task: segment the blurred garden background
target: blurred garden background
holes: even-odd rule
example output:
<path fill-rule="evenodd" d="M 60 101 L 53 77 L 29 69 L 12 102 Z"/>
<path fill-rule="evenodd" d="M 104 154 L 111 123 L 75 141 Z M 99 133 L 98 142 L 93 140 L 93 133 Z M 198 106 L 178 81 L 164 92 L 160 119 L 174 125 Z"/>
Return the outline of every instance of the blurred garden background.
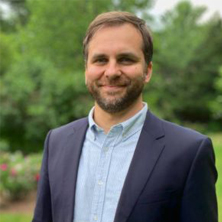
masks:
<path fill-rule="evenodd" d="M 191 1 L 181 1 L 157 19 L 150 11 L 155 4 L 154 0 L 30 0 L 0 0 L 0 131 L 1 135 L 0 142 L 0 206 L 0 222 L 23 222 L 30 221 L 32 214 L 32 207 L 26 212 L 17 212 L 17 206 L 12 204 L 28 201 L 30 196 L 35 195 L 36 188 L 38 183 L 44 139 L 49 129 L 56 127 L 87 115 L 93 104 L 84 84 L 84 64 L 82 52 L 82 41 L 89 23 L 98 13 L 114 10 L 124 10 L 133 12 L 143 17 L 151 28 L 154 41 L 154 56 L 153 60 L 154 68 L 152 80 L 145 88 L 144 100 L 148 102 L 150 110 L 160 117 L 194 129 L 208 135 L 212 138 L 215 149 L 217 167 L 219 174 L 217 189 L 219 209 L 222 209 L 222 181 L 220 177 L 222 170 L 222 20 L 221 15 L 216 13 L 203 21 L 207 8 L 203 6 L 194 6 Z M 222 221 L 222 212 L 220 212 L 220 220 Z"/>

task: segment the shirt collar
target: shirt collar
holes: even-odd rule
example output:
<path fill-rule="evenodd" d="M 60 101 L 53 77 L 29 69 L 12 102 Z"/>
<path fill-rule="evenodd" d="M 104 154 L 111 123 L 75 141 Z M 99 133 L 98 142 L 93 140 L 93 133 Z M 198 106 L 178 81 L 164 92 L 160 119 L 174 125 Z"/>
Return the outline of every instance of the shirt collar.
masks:
<path fill-rule="evenodd" d="M 123 138 L 127 138 L 138 131 L 142 129 L 145 120 L 148 109 L 148 107 L 147 103 L 144 102 L 143 104 L 143 108 L 137 113 L 133 116 L 127 120 L 121 123 L 120 123 L 123 127 L 123 135 L 122 133 Z"/>
<path fill-rule="evenodd" d="M 123 129 L 122 132 L 122 136 L 123 138 L 127 138 L 138 131 L 139 129 L 140 131 L 145 121 L 147 110 L 148 112 L 148 107 L 147 103 L 143 102 L 143 108 L 137 113 L 133 116 L 127 120 L 123 122 L 113 126 L 110 131 L 113 129 L 121 127 Z M 94 137 L 94 139 L 96 138 L 96 134 L 98 133 L 102 133 L 103 131 L 103 129 L 96 124 L 93 118 L 94 108 L 94 106 L 90 111 L 88 116 L 89 128 Z"/>

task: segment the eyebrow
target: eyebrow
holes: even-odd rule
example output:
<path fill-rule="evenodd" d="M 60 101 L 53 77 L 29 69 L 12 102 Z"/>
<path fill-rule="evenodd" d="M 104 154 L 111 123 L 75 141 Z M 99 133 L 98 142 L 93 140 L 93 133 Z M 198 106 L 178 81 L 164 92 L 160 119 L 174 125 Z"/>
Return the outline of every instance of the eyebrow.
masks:
<path fill-rule="evenodd" d="M 98 54 L 94 54 L 91 59 L 94 60 L 95 59 L 107 57 L 107 55 L 105 54 L 100 53 L 102 54 L 100 54 L 99 52 Z"/>
<path fill-rule="evenodd" d="M 118 57 L 119 58 L 124 57 L 128 57 L 133 59 L 137 59 L 138 61 L 139 57 L 135 54 L 130 52 L 125 52 L 127 53 L 122 53 L 118 54 L 117 58 Z"/>
<path fill-rule="evenodd" d="M 117 55 L 117 58 L 125 57 L 129 57 L 133 59 L 137 59 L 138 61 L 139 57 L 135 54 L 130 52 L 123 52 L 125 53 L 121 53 Z M 103 58 L 107 57 L 107 55 L 103 53 L 97 53 L 93 55 L 91 59 L 92 60 L 98 59 L 99 58 Z"/>

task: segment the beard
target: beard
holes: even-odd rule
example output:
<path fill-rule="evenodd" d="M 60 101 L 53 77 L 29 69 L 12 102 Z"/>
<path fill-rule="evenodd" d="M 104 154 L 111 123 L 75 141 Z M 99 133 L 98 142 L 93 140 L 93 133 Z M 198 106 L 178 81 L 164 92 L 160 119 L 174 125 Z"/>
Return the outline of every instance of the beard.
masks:
<path fill-rule="evenodd" d="M 87 87 L 90 93 L 100 107 L 105 111 L 109 113 L 117 113 L 125 110 L 129 107 L 138 99 L 142 92 L 144 87 L 144 76 L 140 76 L 132 80 L 124 76 L 122 76 L 115 79 L 106 79 L 105 81 L 99 80 L 93 82 L 89 82 L 87 83 Z M 105 85 L 109 85 L 122 87 L 124 88 L 116 91 L 112 91 L 102 92 L 102 87 Z"/>

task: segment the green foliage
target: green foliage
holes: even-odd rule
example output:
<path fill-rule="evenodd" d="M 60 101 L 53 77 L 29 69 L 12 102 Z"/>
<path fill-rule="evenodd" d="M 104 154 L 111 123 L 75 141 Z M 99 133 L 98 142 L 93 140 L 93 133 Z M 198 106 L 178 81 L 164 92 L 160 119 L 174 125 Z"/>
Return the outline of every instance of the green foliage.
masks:
<path fill-rule="evenodd" d="M 7 141 L 5 140 L 0 139 L 0 152 L 5 151 L 3 152 L 9 151 L 9 145 Z"/>
<path fill-rule="evenodd" d="M 8 70 L 10 66 L 14 61 L 15 54 L 14 49 L 11 43 L 12 41 L 12 40 L 11 36 L 0 32 L 0 63 L 1 61 L 0 70 L 0 76 L 4 75 L 4 73 Z"/>
<path fill-rule="evenodd" d="M 222 54 L 220 48 L 222 48 L 222 27 L 220 18 L 215 18 L 204 24 L 198 23 L 204 12 L 204 8 L 193 8 L 189 2 L 182 2 L 171 11 L 167 12 L 163 18 L 164 27 L 154 35 L 154 43 L 155 47 L 154 58 L 154 78 L 150 88 L 147 93 L 148 97 L 155 97 L 155 107 L 161 114 L 164 118 L 176 121 L 197 122 L 206 124 L 213 120 L 213 117 L 209 106 L 209 102 L 214 99 L 217 93 L 214 87 L 215 78 L 219 75 L 218 70 L 222 60 Z"/>
<path fill-rule="evenodd" d="M 5 14 L 1 8 L 0 9 L 0 24 L 1 22 L 0 30 L 7 33 L 16 32 L 19 28 L 21 26 L 25 25 L 27 21 L 29 16 L 29 12 L 26 5 L 26 0 L 1 0 L 1 2 L 10 6 L 9 10 Z"/>
<path fill-rule="evenodd" d="M 86 89 L 84 81 L 84 65 L 82 51 L 82 43 L 88 23 L 99 13 L 112 10 L 126 10 L 138 13 L 144 17 L 149 18 L 149 8 L 152 4 L 153 0 L 131 0 L 127 1 L 113 0 L 99 0 L 95 1 L 67 0 L 49 1 L 42 1 L 24 0 L 16 2 L 9 0 L 13 10 L 10 18 L 5 19 L 0 15 L 1 22 L 3 21 L 5 28 L 1 29 L 0 54 L 1 58 L 0 75 L 0 98 L 1 102 L 0 119 L 0 127 L 2 140 L 11 151 L 20 150 L 24 153 L 35 152 L 42 149 L 43 140 L 48 130 L 87 115 L 89 110 L 92 106 L 93 102 Z M 200 127 L 205 126 L 217 128 L 222 126 L 216 123 L 221 120 L 220 85 L 219 66 L 222 60 L 221 45 L 222 34 L 221 19 L 216 17 L 204 24 L 198 23 L 204 12 L 204 8 L 194 8 L 189 2 L 182 2 L 174 9 L 163 16 L 163 29 L 154 32 L 154 68 L 152 81 L 145 90 L 144 100 L 148 102 L 151 109 L 158 115 L 170 120 Z"/>
<path fill-rule="evenodd" d="M 220 73 L 219 77 L 215 79 L 214 86 L 215 84 L 215 88 L 217 91 L 217 95 L 215 99 L 210 102 L 210 106 L 212 110 L 215 120 L 216 118 L 218 121 L 222 121 L 222 67 L 220 67 Z"/>
<path fill-rule="evenodd" d="M 11 1 L 15 15 L 20 15 L 22 11 L 28 13 L 26 17 L 27 21 L 17 26 L 16 32 L 10 36 L 4 33 L 5 38 L 2 44 L 3 61 L 5 65 L 1 68 L 2 78 L 0 82 L 1 89 L 0 94 L 2 108 L 0 112 L 0 119 L 1 123 L 0 128 L 2 138 L 8 142 L 10 151 L 21 150 L 25 153 L 31 152 L 35 152 L 42 149 L 43 140 L 48 130 L 87 115 L 89 110 L 92 106 L 93 102 L 86 89 L 84 81 L 84 65 L 82 51 L 82 43 L 88 24 L 97 14 L 102 12 L 116 9 L 134 11 L 149 7 L 151 0 L 130 0 L 126 4 L 121 1 L 103 0 L 92 1 L 72 0 L 53 1 L 37 1 L 27 0 L 18 5 Z"/>
<path fill-rule="evenodd" d="M 1 180 L 0 189 L 0 196 L 3 198 L 15 200 L 23 197 L 30 191 L 36 189 L 36 186 L 39 179 L 39 173 L 41 162 L 41 155 L 37 154 L 33 154 L 29 156 L 25 157 L 18 151 L 17 153 L 11 154 L 7 152 L 1 152 L 0 163 L 0 176 Z"/>
<path fill-rule="evenodd" d="M 1 102 L 4 108 L 1 112 L 1 128 L 2 136 L 10 141 L 11 150 L 17 150 L 18 146 L 22 147 L 23 152 L 36 151 L 40 148 L 39 140 L 42 144 L 46 133 L 50 128 L 58 126 L 69 121 L 73 120 L 73 117 L 79 118 L 80 117 L 88 112 L 89 106 L 84 104 L 90 99 L 84 86 L 84 79 L 82 73 L 64 73 L 62 76 L 49 61 L 37 57 L 33 58 L 25 57 L 13 65 L 7 74 L 3 77 L 2 81 L 3 81 L 1 93 Z M 30 144 L 32 144 L 32 150 L 30 150 Z M 78 108 L 75 104 L 79 104 Z"/>

